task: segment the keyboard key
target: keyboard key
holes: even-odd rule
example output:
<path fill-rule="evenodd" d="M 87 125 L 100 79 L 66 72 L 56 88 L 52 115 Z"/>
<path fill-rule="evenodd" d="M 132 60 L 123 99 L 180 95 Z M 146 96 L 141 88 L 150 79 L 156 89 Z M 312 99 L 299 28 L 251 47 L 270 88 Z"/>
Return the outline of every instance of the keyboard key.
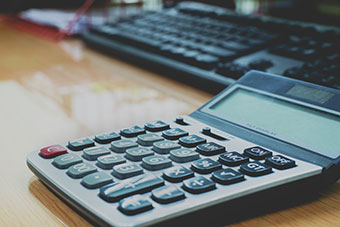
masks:
<path fill-rule="evenodd" d="M 171 160 L 164 156 L 160 155 L 151 155 L 153 156 L 144 157 L 142 160 L 142 165 L 145 169 L 154 171 L 157 170 L 163 169 L 172 166 L 172 164 Z"/>
<path fill-rule="evenodd" d="M 189 135 L 189 133 L 179 128 L 171 128 L 173 129 L 169 129 L 163 132 L 162 135 L 165 138 L 171 140 L 176 140 L 180 138 L 181 137 Z"/>
<path fill-rule="evenodd" d="M 139 175 L 143 173 L 143 169 L 139 166 L 133 163 L 123 163 L 125 164 L 120 164 L 113 167 L 113 171 L 112 174 L 116 177 L 120 179 L 124 179 L 138 175 Z"/>
<path fill-rule="evenodd" d="M 80 164 L 76 164 L 68 168 L 67 173 L 70 177 L 75 178 L 81 178 L 89 174 L 96 172 L 97 170 L 94 166 L 88 163 L 78 163 Z"/>
<path fill-rule="evenodd" d="M 292 167 L 296 166 L 295 161 L 280 155 L 273 155 L 275 156 L 267 157 L 265 163 L 277 169 L 283 170 L 284 169 L 292 168 Z"/>
<path fill-rule="evenodd" d="M 71 153 L 67 154 L 66 154 L 59 156 L 53 160 L 52 164 L 58 168 L 60 169 L 64 169 L 68 168 L 73 165 L 76 164 L 81 163 L 82 161 L 82 160 L 78 155 Z"/>
<path fill-rule="evenodd" d="M 67 153 L 67 149 L 64 147 L 60 145 L 53 145 L 51 146 L 45 147 L 41 149 L 40 150 L 39 154 L 44 158 L 52 158 L 60 155 L 65 154 Z"/>
<path fill-rule="evenodd" d="M 215 183 L 202 176 L 198 176 L 184 181 L 182 186 L 184 190 L 194 194 L 197 194 L 209 191 L 215 189 L 216 187 Z"/>
<path fill-rule="evenodd" d="M 153 133 L 146 133 L 148 134 L 143 134 L 138 136 L 137 138 L 137 142 L 141 145 L 146 146 L 152 146 L 154 142 L 161 141 L 165 139 L 157 134 Z"/>
<path fill-rule="evenodd" d="M 272 152 L 265 149 L 261 147 L 257 146 L 255 147 L 248 148 L 244 150 L 244 155 L 245 155 L 256 160 L 260 160 L 272 155 Z"/>
<path fill-rule="evenodd" d="M 99 147 L 93 147 L 84 149 L 83 156 L 86 159 L 91 161 L 92 160 L 98 160 L 96 159 L 100 156 L 106 155 L 111 153 L 110 150 L 105 147 L 101 146 Z"/>
<path fill-rule="evenodd" d="M 131 140 L 125 139 L 121 140 L 119 140 L 117 141 L 111 142 L 111 150 L 112 150 L 117 153 L 123 153 L 127 151 L 125 150 L 135 147 L 139 146 L 138 145 L 137 143 Z"/>
<path fill-rule="evenodd" d="M 251 176 L 260 176 L 268 174 L 272 172 L 272 168 L 270 166 L 257 161 L 253 161 L 255 162 L 251 162 L 243 164 L 240 167 L 240 171 L 245 174 Z"/>
<path fill-rule="evenodd" d="M 113 167 L 113 166 L 124 163 L 127 161 L 120 155 L 112 154 L 111 155 L 107 155 L 98 157 L 96 165 L 101 168 L 104 169 L 112 169 Z"/>
<path fill-rule="evenodd" d="M 144 197 L 140 195 L 137 195 L 121 200 L 119 203 L 118 209 L 123 213 L 127 215 L 133 215 L 147 211 L 152 209 L 153 207 L 150 201 L 148 200 Z"/>
<path fill-rule="evenodd" d="M 194 172 L 182 166 L 175 166 L 171 168 L 164 171 L 163 174 L 163 178 L 170 182 L 177 183 L 189 178 L 194 177 Z"/>
<path fill-rule="evenodd" d="M 181 163 L 193 161 L 199 159 L 199 154 L 196 152 L 192 150 L 184 148 L 180 148 L 180 149 L 171 150 L 170 153 L 170 159 L 171 159 L 176 162 Z"/>
<path fill-rule="evenodd" d="M 189 148 L 196 147 L 198 145 L 206 142 L 206 139 L 203 138 L 196 135 L 190 135 L 188 136 L 187 136 L 179 138 L 179 142 L 182 146 L 189 147 Z"/>
<path fill-rule="evenodd" d="M 86 188 L 93 189 L 101 187 L 105 185 L 113 182 L 112 177 L 109 175 L 103 172 L 96 172 L 86 176 L 82 179 L 81 184 L 85 186 Z"/>
<path fill-rule="evenodd" d="M 244 175 L 230 168 L 226 169 L 223 169 L 216 171 L 212 173 L 212 178 L 215 182 L 226 185 L 226 184 L 230 184 L 242 181 L 244 180 Z"/>
<path fill-rule="evenodd" d="M 138 176 L 128 179 L 122 181 L 117 183 L 113 183 L 102 187 L 100 189 L 100 194 L 99 192 L 100 197 L 109 202 L 115 202 L 132 195 L 144 192 L 150 191 L 153 189 L 161 186 L 164 185 L 164 180 L 151 174 L 143 174 L 145 175 Z"/>
<path fill-rule="evenodd" d="M 145 124 L 145 129 L 152 132 L 156 132 L 163 131 L 170 128 L 169 124 L 166 123 L 162 121 L 156 121 L 149 123 Z"/>
<path fill-rule="evenodd" d="M 167 154 L 172 150 L 177 149 L 182 147 L 177 143 L 172 141 L 164 140 L 166 141 L 163 141 L 155 142 L 152 149 L 156 152 L 160 154 Z"/>
<path fill-rule="evenodd" d="M 236 166 L 245 163 L 249 161 L 249 158 L 246 156 L 237 152 L 227 152 L 229 153 L 221 154 L 219 157 L 219 162 L 225 165 L 230 166 Z"/>
<path fill-rule="evenodd" d="M 116 140 L 118 140 L 122 137 L 120 135 L 114 132 L 109 132 L 111 133 L 103 133 L 95 136 L 95 141 L 101 144 L 104 144 L 109 143 Z"/>
<path fill-rule="evenodd" d="M 213 142 L 209 142 L 207 143 L 206 143 L 198 145 L 196 149 L 200 154 L 208 156 L 219 154 L 225 152 L 225 147 L 217 144 Z"/>
<path fill-rule="evenodd" d="M 193 162 L 192 163 L 191 168 L 196 172 L 203 174 L 207 174 L 222 168 L 222 165 L 219 163 L 209 158 L 203 158 L 205 159 L 200 159 Z"/>
<path fill-rule="evenodd" d="M 121 135 L 125 137 L 130 138 L 135 137 L 141 134 L 144 134 L 145 133 L 145 129 L 138 126 L 133 126 L 133 127 L 125 129 L 122 129 L 120 132 Z"/>
<path fill-rule="evenodd" d="M 137 147 L 133 148 L 126 150 L 126 158 L 132 161 L 141 161 L 142 159 L 143 158 L 154 154 L 154 152 L 148 148 L 142 147 Z"/>
<path fill-rule="evenodd" d="M 152 191 L 152 199 L 159 203 L 164 204 L 166 204 L 180 200 L 185 198 L 185 193 L 173 185 L 167 185 L 153 190 Z"/>
<path fill-rule="evenodd" d="M 72 140 L 74 141 L 69 141 L 68 146 L 68 148 L 74 151 L 79 151 L 89 147 L 95 146 L 95 144 L 93 140 L 89 138 L 80 138 L 82 139 Z"/>

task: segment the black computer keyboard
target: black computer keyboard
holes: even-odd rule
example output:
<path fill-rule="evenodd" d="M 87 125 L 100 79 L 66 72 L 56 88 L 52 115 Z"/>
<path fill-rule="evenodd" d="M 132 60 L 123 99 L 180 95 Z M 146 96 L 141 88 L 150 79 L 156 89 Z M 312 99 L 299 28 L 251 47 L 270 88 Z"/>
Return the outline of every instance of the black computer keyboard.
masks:
<path fill-rule="evenodd" d="M 89 45 L 110 53 L 118 55 L 129 61 L 149 68 L 208 91 L 216 93 L 251 69 L 255 69 L 298 79 L 334 88 L 340 89 L 340 28 L 262 17 L 240 15 L 226 9 L 199 3 L 185 2 L 177 5 L 176 7 L 159 11 L 146 11 L 141 15 L 129 18 L 114 24 L 109 24 L 93 27 L 84 35 L 84 39 Z"/>

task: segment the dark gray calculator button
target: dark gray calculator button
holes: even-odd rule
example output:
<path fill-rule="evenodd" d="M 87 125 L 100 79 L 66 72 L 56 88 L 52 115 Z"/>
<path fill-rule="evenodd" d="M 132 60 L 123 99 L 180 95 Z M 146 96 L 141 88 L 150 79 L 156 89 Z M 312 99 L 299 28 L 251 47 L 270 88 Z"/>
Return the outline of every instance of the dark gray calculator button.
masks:
<path fill-rule="evenodd" d="M 272 166 L 273 167 L 281 170 L 291 168 L 295 166 L 295 161 L 280 155 L 273 155 L 275 156 L 267 157 L 265 163 Z"/>
<path fill-rule="evenodd" d="M 151 155 L 153 156 L 144 157 L 142 160 L 142 165 L 145 169 L 154 171 L 157 170 L 163 169 L 172 166 L 172 164 L 171 160 L 164 156 L 158 155 Z"/>
<path fill-rule="evenodd" d="M 141 161 L 142 159 L 143 158 L 154 154 L 155 153 L 148 148 L 142 147 L 136 147 L 134 148 L 133 148 L 126 150 L 126 158 L 132 161 Z"/>
<path fill-rule="evenodd" d="M 164 171 L 163 174 L 163 178 L 170 182 L 176 183 L 195 176 L 193 171 L 182 166 L 175 166 L 171 168 Z"/>
<path fill-rule="evenodd" d="M 152 199 L 159 203 L 164 204 L 165 204 L 177 201 L 185 198 L 185 196 L 184 192 L 173 185 L 168 185 L 152 190 Z"/>
<path fill-rule="evenodd" d="M 272 152 L 265 149 L 261 147 L 258 146 L 254 147 L 248 148 L 244 150 L 244 155 L 245 155 L 251 158 L 256 160 L 260 160 L 272 155 Z"/>
<path fill-rule="evenodd" d="M 249 161 L 249 157 L 246 156 L 237 152 L 227 152 L 229 153 L 221 154 L 219 157 L 219 162 L 225 165 L 230 166 L 236 166 L 242 164 Z"/>
<path fill-rule="evenodd" d="M 196 149 L 200 154 L 208 156 L 219 154 L 225 152 L 225 147 L 220 145 L 213 142 L 209 142 L 207 143 L 206 143 L 198 145 Z"/>
<path fill-rule="evenodd" d="M 133 126 L 133 127 L 120 130 L 120 134 L 125 137 L 130 138 L 135 137 L 141 134 L 144 134 L 145 133 L 145 129 L 138 126 Z"/>
<path fill-rule="evenodd" d="M 182 146 L 189 147 L 191 148 L 203 143 L 206 143 L 206 139 L 203 138 L 196 135 L 191 135 L 187 136 L 179 138 L 179 142 Z"/>
<path fill-rule="evenodd" d="M 174 140 L 176 140 L 180 138 L 181 137 L 189 135 L 189 133 L 179 128 L 171 128 L 173 129 L 169 129 L 165 131 L 163 131 L 162 136 L 167 139 Z"/>
<path fill-rule="evenodd" d="M 89 138 L 83 138 L 79 139 L 71 141 L 68 142 L 68 148 L 75 151 L 79 151 L 89 147 L 95 146 L 95 144 L 93 140 Z"/>
<path fill-rule="evenodd" d="M 117 153 L 123 153 L 128 149 L 135 147 L 139 146 L 138 145 L 137 143 L 131 140 L 125 139 L 121 140 L 119 140 L 117 141 L 111 142 L 111 150 L 112 150 Z"/>
<path fill-rule="evenodd" d="M 153 133 L 146 133 L 148 134 L 143 134 L 138 136 L 137 138 L 137 142 L 141 145 L 146 146 L 152 146 L 154 142 L 161 141 L 165 139 L 157 134 Z"/>
<path fill-rule="evenodd" d="M 109 175 L 103 172 L 96 172 L 86 176 L 82 179 L 81 184 L 85 186 L 87 188 L 92 189 L 101 187 L 105 185 L 113 182 L 112 177 Z"/>
<path fill-rule="evenodd" d="M 212 179 L 216 182 L 220 183 L 221 184 L 230 184 L 242 181 L 243 179 L 244 181 L 244 175 L 241 173 L 234 170 L 230 168 L 226 169 L 223 169 L 216 171 L 212 173 Z"/>
<path fill-rule="evenodd" d="M 151 122 L 144 125 L 146 126 L 144 126 L 146 130 L 153 132 L 157 132 L 165 130 L 170 128 L 169 124 L 166 123 L 162 121 L 153 121 L 155 122 Z"/>
<path fill-rule="evenodd" d="M 255 162 L 251 162 L 243 164 L 240 167 L 240 171 L 245 174 L 251 176 L 260 176 L 271 173 L 272 172 L 272 168 L 270 166 L 257 161 L 253 161 Z"/>
<path fill-rule="evenodd" d="M 222 165 L 219 163 L 209 158 L 203 158 L 205 159 L 200 159 L 193 162 L 192 163 L 191 168 L 196 172 L 203 174 L 207 174 L 222 168 Z"/>
<path fill-rule="evenodd" d="M 78 155 L 70 153 L 69 153 L 67 154 L 66 154 L 59 156 L 53 160 L 52 164 L 58 168 L 63 169 L 69 168 L 71 166 L 75 164 L 83 162 L 82 161 L 82 160 Z"/>
<path fill-rule="evenodd" d="M 184 181 L 182 186 L 184 190 L 194 194 L 197 194 L 209 191 L 215 189 L 216 187 L 214 182 L 202 176 L 198 176 Z"/>
<path fill-rule="evenodd" d="M 124 180 L 118 183 L 114 183 L 104 186 L 100 188 L 100 194 L 99 192 L 100 197 L 109 202 L 114 202 L 118 201 L 123 198 L 136 194 L 145 192 L 150 191 L 155 188 L 164 185 L 164 180 L 151 174 L 146 174 L 138 176 L 128 179 Z"/>
<path fill-rule="evenodd" d="M 143 173 L 143 169 L 139 166 L 133 163 L 123 163 L 125 164 L 120 164 L 113 167 L 113 171 L 112 174 L 116 177 L 120 179 L 124 179 L 138 175 L 139 175 Z"/>
<path fill-rule="evenodd" d="M 178 149 L 177 149 L 170 151 L 170 159 L 171 159 L 176 162 L 181 163 L 193 161 L 199 159 L 199 154 L 196 152 L 190 149 L 182 148 Z"/>
<path fill-rule="evenodd" d="M 182 147 L 177 143 L 172 141 L 166 140 L 163 141 L 155 142 L 152 149 L 156 152 L 160 154 L 167 154 L 172 150 L 177 149 Z"/>
<path fill-rule="evenodd" d="M 95 141 L 99 143 L 104 144 L 109 143 L 113 141 L 118 140 L 121 138 L 119 134 L 114 132 L 111 132 L 107 133 L 103 133 L 95 136 Z"/>
<path fill-rule="evenodd" d="M 133 215 L 147 211 L 153 208 L 152 203 L 144 197 L 140 195 L 137 195 L 121 200 L 119 203 L 118 209 L 123 213 L 127 215 Z"/>
<path fill-rule="evenodd" d="M 80 164 L 76 164 L 68 168 L 67 173 L 70 177 L 75 178 L 81 178 L 89 174 L 97 171 L 97 169 L 92 165 L 88 163 L 78 163 Z"/>
<path fill-rule="evenodd" d="M 127 161 L 120 155 L 112 154 L 111 155 L 107 155 L 98 157 L 96 165 L 101 168 L 104 169 L 112 169 L 113 167 L 113 166 L 124 163 Z"/>
<path fill-rule="evenodd" d="M 112 153 L 105 147 L 102 146 L 98 147 L 93 147 L 84 149 L 83 153 L 83 157 L 88 160 L 98 160 L 96 159 L 100 156 L 106 155 Z"/>

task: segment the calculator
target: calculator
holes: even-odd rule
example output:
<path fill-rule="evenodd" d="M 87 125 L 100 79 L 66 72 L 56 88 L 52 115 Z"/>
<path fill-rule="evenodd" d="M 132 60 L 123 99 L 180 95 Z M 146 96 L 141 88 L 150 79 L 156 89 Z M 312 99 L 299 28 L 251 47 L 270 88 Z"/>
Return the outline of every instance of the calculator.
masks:
<path fill-rule="evenodd" d="M 296 187 L 308 180 L 315 185 L 334 183 L 340 177 L 340 91 L 309 83 L 257 71 L 250 71 L 203 106 L 189 115 L 178 117 L 169 121 L 159 119 L 146 123 L 82 138 L 72 139 L 64 144 L 57 144 L 44 147 L 29 154 L 27 158 L 27 165 L 41 181 L 76 210 L 98 226 L 145 226 L 166 223 L 174 219 L 207 209 L 212 209 L 222 204 L 227 204 L 249 196 L 256 196 L 267 190 L 278 190 L 288 185 Z M 215 210 L 220 213 L 224 210 Z"/>

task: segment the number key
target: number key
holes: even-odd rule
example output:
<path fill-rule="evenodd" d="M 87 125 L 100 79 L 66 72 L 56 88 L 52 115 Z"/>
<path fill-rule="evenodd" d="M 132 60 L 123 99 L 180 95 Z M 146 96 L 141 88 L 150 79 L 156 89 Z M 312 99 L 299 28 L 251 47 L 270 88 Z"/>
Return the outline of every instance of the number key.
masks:
<path fill-rule="evenodd" d="M 113 167 L 113 171 L 112 174 L 116 177 L 120 179 L 124 179 L 141 174 L 143 173 L 143 169 L 139 166 L 133 163 L 125 163 L 123 164 L 117 165 Z"/>
<path fill-rule="evenodd" d="M 92 165 L 88 163 L 80 163 L 75 165 L 74 165 L 68 168 L 67 173 L 70 177 L 75 178 L 81 178 L 91 173 L 93 173 L 97 171 L 97 169 Z"/>
<path fill-rule="evenodd" d="M 52 164 L 58 168 L 60 169 L 64 169 L 68 168 L 73 165 L 82 162 L 82 160 L 78 155 L 71 153 L 67 154 L 66 154 L 59 156 L 53 160 Z"/>
<path fill-rule="evenodd" d="M 158 170 L 170 167 L 172 164 L 171 160 L 164 156 L 158 155 L 151 155 L 153 156 L 144 157 L 142 160 L 142 165 L 145 169 L 152 170 Z"/>

